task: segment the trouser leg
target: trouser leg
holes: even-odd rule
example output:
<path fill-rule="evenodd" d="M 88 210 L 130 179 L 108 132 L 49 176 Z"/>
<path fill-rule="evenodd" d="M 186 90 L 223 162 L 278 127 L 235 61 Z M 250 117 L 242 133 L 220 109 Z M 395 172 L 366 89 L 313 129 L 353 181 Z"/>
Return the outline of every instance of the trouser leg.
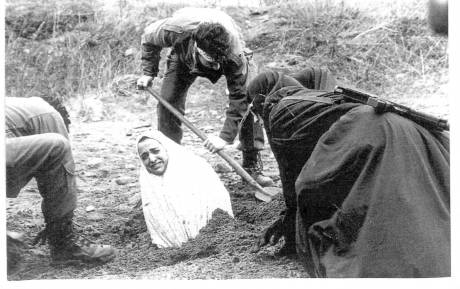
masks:
<path fill-rule="evenodd" d="M 19 137 L 29 135 L 41 134 L 48 133 L 56 133 L 61 135 L 68 139 L 69 138 L 67 129 L 65 124 L 60 114 L 57 111 L 53 110 L 52 111 L 45 113 L 32 117 L 27 120 L 27 129 L 24 131 L 19 129 L 13 128 L 8 129 L 6 133 L 6 137 Z"/>
<path fill-rule="evenodd" d="M 49 113 L 38 116 L 30 119 L 31 125 L 32 127 L 36 128 L 35 134 L 52 133 L 57 133 L 63 136 L 68 139 L 69 138 L 67 129 L 64 121 L 61 116 L 57 111 L 54 111 Z"/>
<path fill-rule="evenodd" d="M 188 68 L 182 63 L 177 60 L 177 56 L 172 55 L 168 60 L 167 69 L 163 81 L 160 96 L 183 114 L 185 113 L 185 104 L 187 92 L 196 77 L 190 75 Z M 166 108 L 159 103 L 157 107 L 158 123 L 158 130 L 174 141 L 180 144 L 182 137 L 181 121 L 176 117 Z"/>
<path fill-rule="evenodd" d="M 286 250 L 293 252 L 296 246 L 296 217 L 298 205 L 297 200 L 297 196 L 295 188 L 295 184 L 300 172 L 308 158 L 308 155 L 299 147 L 291 147 L 283 145 L 279 146 L 271 143 L 273 152 L 278 164 L 283 191 L 283 194 L 286 207 L 283 216 L 283 232 Z"/>
<path fill-rule="evenodd" d="M 261 113 L 262 109 L 263 99 L 257 98 L 260 96 L 267 96 L 272 90 L 281 88 L 285 86 L 301 86 L 301 84 L 292 77 L 273 71 L 267 71 L 258 75 L 249 83 L 247 91 L 249 100 L 254 102 L 253 104 L 256 112 Z M 250 166 L 257 163 L 257 156 L 258 150 L 263 148 L 263 143 L 264 139 L 262 127 L 258 123 L 254 124 L 254 119 L 251 114 L 242 125 L 240 135 L 241 149 L 243 152 L 243 166 Z"/>
<path fill-rule="evenodd" d="M 264 145 L 264 135 L 262 126 L 258 123 L 254 121 L 254 117 L 250 114 L 242 124 L 240 133 L 239 137 L 240 143 L 239 149 L 243 152 L 243 167 L 252 167 L 256 165 L 257 161 L 258 152 L 263 149 Z"/>
<path fill-rule="evenodd" d="M 10 138 L 6 140 L 6 160 L 7 182 L 7 197 L 16 197 L 22 187 L 24 187 L 32 177 L 36 178 L 40 194 L 43 198 L 42 205 L 42 210 L 46 221 L 62 217 L 75 209 L 76 205 L 76 193 L 74 169 L 74 163 L 69 142 L 66 138 L 61 135 L 53 133 L 47 133 L 15 138 Z"/>
<path fill-rule="evenodd" d="M 42 209 L 47 228 L 38 235 L 40 239 L 46 237 L 50 246 L 51 258 L 56 262 L 75 260 L 87 262 L 106 262 L 114 258 L 117 251 L 112 247 L 77 242 L 79 238 L 73 233 L 73 213 L 76 207 L 76 194 L 74 162 L 69 142 L 64 136 L 56 133 L 47 133 L 7 139 L 6 144 L 7 190 L 8 197 L 16 197 L 20 190 L 32 177 L 36 178 L 40 193 L 43 198 Z"/>
<path fill-rule="evenodd" d="M 264 142 L 263 130 L 261 125 L 257 123 L 254 123 L 253 116 L 249 115 L 242 127 L 240 134 L 240 141 L 243 161 L 242 162 L 242 166 L 254 179 L 258 184 L 264 187 L 274 185 L 273 180 L 269 177 L 263 175 L 263 164 L 261 159 L 260 152 L 263 148 Z"/>

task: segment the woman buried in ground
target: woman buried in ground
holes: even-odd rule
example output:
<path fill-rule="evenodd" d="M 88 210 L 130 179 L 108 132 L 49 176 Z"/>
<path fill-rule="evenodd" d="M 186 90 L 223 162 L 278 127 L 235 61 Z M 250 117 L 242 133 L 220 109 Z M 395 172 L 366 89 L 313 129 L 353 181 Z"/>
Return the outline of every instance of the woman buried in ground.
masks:
<path fill-rule="evenodd" d="M 151 236 L 152 243 L 161 248 L 166 247 L 177 247 L 188 240 L 195 237 L 201 228 L 205 226 L 211 218 L 213 213 L 217 209 L 221 209 L 233 217 L 229 194 L 212 168 L 205 160 L 197 156 L 182 146 L 174 142 L 158 131 L 152 131 L 138 137 L 137 149 L 141 164 L 139 174 L 143 211 L 148 230 Z"/>

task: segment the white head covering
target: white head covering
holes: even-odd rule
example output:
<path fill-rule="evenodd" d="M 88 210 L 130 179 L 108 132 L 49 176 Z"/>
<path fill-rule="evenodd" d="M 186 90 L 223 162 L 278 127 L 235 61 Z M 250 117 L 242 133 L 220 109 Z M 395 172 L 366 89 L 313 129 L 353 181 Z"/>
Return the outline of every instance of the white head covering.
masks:
<path fill-rule="evenodd" d="M 164 146 L 168 154 L 169 159 L 165 173 L 161 176 L 150 174 L 141 162 L 139 177 L 144 216 L 153 243 L 160 247 L 167 247 L 178 246 L 197 235 L 200 229 L 206 225 L 214 210 L 219 208 L 227 212 L 233 217 L 229 194 L 212 168 L 206 161 L 174 142 L 158 131 L 149 131 L 139 137 L 136 143 L 137 148 L 140 140 L 144 137 L 152 138 Z"/>

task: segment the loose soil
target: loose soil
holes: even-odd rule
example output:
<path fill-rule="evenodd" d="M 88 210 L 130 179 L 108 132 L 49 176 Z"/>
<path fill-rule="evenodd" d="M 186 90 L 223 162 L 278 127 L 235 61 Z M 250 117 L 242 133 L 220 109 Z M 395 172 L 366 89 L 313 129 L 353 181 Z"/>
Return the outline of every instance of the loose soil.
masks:
<path fill-rule="evenodd" d="M 70 99 L 69 108 L 72 116 L 71 137 L 78 178 L 78 207 L 75 212 L 75 227 L 77 232 L 98 243 L 110 245 L 118 249 L 117 257 L 109 263 L 97 266 L 81 264 L 51 265 L 47 245 L 29 246 L 20 250 L 22 257 L 18 270 L 8 276 L 9 280 L 66 279 L 195 279 L 302 278 L 309 277 L 297 257 L 282 257 L 275 254 L 282 244 L 265 247 L 256 254 L 250 251 L 265 228 L 277 219 L 285 204 L 280 193 L 271 203 L 264 203 L 253 198 L 254 191 L 229 169 L 219 157 L 206 151 L 197 137 L 184 127 L 183 145 L 204 158 L 215 168 L 230 195 L 235 218 L 231 218 L 223 212 L 216 211 L 213 218 L 195 239 L 189 241 L 179 248 L 158 249 L 151 245 L 141 209 L 133 209 L 140 196 L 138 180 L 138 160 L 135 149 L 136 136 L 150 128 L 142 127 L 149 123 L 156 129 L 156 102 L 145 92 L 136 91 L 133 87 L 128 87 L 130 93 L 122 95 L 111 92 L 95 96 L 101 106 L 90 107 L 93 96 L 88 95 Z M 391 99 L 433 115 L 447 118 L 449 110 L 446 89 L 448 71 L 442 70 L 439 74 L 425 76 L 415 79 L 395 76 L 396 84 L 385 93 Z M 191 88 L 187 100 L 186 118 L 208 134 L 218 134 L 224 120 L 227 101 L 224 78 L 214 85 L 203 79 L 198 79 Z M 34 180 L 23 189 L 17 199 L 7 199 L 7 229 L 23 233 L 28 245 L 44 226 L 40 207 L 41 199 Z M 256 52 L 255 59 L 260 67 L 267 67 L 284 71 L 297 71 L 309 62 L 303 58 L 298 61 L 292 55 L 274 54 L 278 48 L 265 47 L 273 40 L 263 37 L 266 29 L 271 29 L 266 16 L 262 14 L 251 21 L 247 34 L 257 35 L 247 41 Z M 281 187 L 277 166 L 268 145 L 262 153 L 265 174 L 273 177 L 277 187 Z M 241 160 L 241 153 L 232 148 L 229 152 L 236 160 Z M 159 82 L 155 81 L 154 88 L 159 89 Z"/>
<path fill-rule="evenodd" d="M 99 243 L 114 246 L 118 251 L 117 257 L 112 262 L 98 266 L 82 264 L 51 265 L 47 245 L 30 246 L 22 251 L 22 259 L 18 271 L 8 276 L 8 280 L 53 279 L 116 279 L 120 278 L 149 279 L 207 279 L 308 277 L 300 262 L 294 257 L 280 257 L 275 254 L 281 244 L 267 247 L 256 253 L 250 251 L 264 229 L 277 219 L 280 212 L 285 208 L 281 193 L 271 203 L 264 203 L 254 198 L 254 190 L 249 186 L 218 157 L 207 152 L 202 146 L 198 138 L 185 128 L 184 132 L 183 145 L 205 158 L 216 168 L 230 195 L 235 218 L 231 218 L 222 211 L 215 211 L 212 219 L 199 235 L 179 248 L 158 249 L 151 244 L 141 208 L 133 209 L 136 202 L 140 197 L 138 179 L 138 162 L 135 150 L 135 140 L 137 135 L 150 128 L 132 129 L 153 119 L 156 102 L 146 97 L 145 92 L 140 92 L 135 99 L 119 98 L 108 96 L 104 99 L 104 120 L 95 122 L 91 120 L 84 122 L 75 117 L 71 126 L 72 147 L 78 173 L 78 207 L 75 213 L 75 230 L 89 239 Z M 24 233 L 27 245 L 31 243 L 34 237 L 44 226 L 40 206 L 41 199 L 34 180 L 20 192 L 19 198 L 7 200 L 7 229 Z M 205 98 L 217 96 L 208 82 L 199 80 L 190 91 L 187 113 L 187 117 L 200 128 L 208 133 L 217 133 L 222 125 L 222 109 L 226 100 L 222 97 L 211 105 Z M 266 175 L 272 176 L 276 185 L 280 186 L 276 164 L 270 151 L 267 147 L 262 153 Z M 229 153 L 237 160 L 241 159 L 241 152 L 230 148 Z M 199 102 L 195 101 L 199 93 L 203 96 Z M 223 89 L 222 79 L 216 87 Z M 87 206 L 94 206 L 93 211 Z"/>

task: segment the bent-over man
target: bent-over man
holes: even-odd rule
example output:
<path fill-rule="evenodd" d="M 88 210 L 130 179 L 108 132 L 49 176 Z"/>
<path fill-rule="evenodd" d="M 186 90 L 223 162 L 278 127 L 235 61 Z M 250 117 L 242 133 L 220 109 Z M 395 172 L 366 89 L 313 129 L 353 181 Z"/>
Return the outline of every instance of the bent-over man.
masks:
<path fill-rule="evenodd" d="M 327 90 L 307 89 L 295 78 L 277 72 L 269 71 L 257 76 L 248 86 L 248 97 L 254 100 L 253 110 L 262 117 L 271 148 L 278 163 L 285 201 L 287 209 L 274 224 L 267 229 L 259 241 L 258 248 L 272 242 L 277 242 L 284 236 L 285 245 L 280 253 L 297 252 L 312 277 L 431 277 L 450 276 L 450 236 L 449 137 L 448 133 L 428 129 L 408 119 L 393 113 L 376 113 L 372 107 L 363 104 L 346 102 L 341 95 Z"/>

